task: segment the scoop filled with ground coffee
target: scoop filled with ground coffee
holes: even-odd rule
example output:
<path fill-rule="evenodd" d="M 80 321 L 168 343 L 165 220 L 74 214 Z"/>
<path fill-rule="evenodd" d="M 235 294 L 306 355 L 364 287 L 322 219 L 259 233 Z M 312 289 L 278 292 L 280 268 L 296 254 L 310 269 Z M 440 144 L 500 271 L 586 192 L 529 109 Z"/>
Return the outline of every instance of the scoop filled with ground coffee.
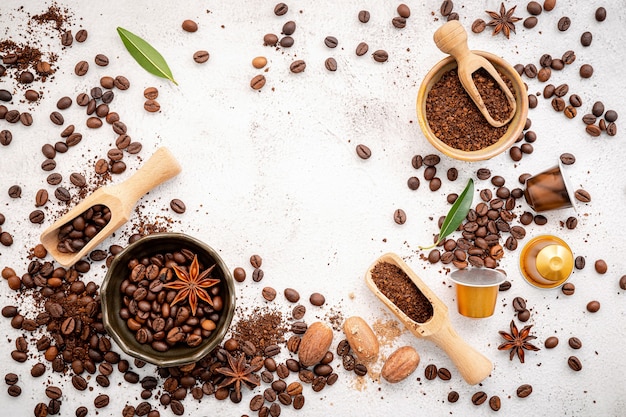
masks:
<path fill-rule="evenodd" d="M 432 341 L 445 351 L 457 367 L 465 381 L 472 385 L 477 384 L 486 378 L 491 372 L 493 366 L 490 360 L 465 342 L 452 327 L 448 317 L 448 308 L 410 268 L 400 257 L 393 253 L 389 253 L 382 256 L 369 267 L 365 276 L 367 286 L 415 336 Z"/>

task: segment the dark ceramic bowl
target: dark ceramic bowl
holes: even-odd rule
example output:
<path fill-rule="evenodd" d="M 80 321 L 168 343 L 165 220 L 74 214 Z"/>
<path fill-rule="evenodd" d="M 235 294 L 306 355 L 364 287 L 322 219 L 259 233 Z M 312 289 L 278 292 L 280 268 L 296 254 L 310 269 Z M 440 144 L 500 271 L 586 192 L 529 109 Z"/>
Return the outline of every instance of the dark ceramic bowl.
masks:
<path fill-rule="evenodd" d="M 234 282 L 230 271 L 216 251 L 209 246 L 194 238 L 181 233 L 159 233 L 144 237 L 125 248 L 115 259 L 111 265 L 101 287 L 101 304 L 104 326 L 111 337 L 125 353 L 146 362 L 165 367 L 182 365 L 198 361 L 212 351 L 223 339 L 233 318 L 235 309 L 235 293 Z M 131 274 L 127 266 L 131 259 L 136 258 L 148 257 L 158 253 L 178 251 L 182 249 L 188 249 L 197 254 L 199 262 L 205 266 L 217 264 L 211 275 L 220 279 L 221 295 L 224 304 L 217 327 L 209 337 L 196 347 L 176 346 L 165 352 L 159 352 L 155 350 L 148 344 L 141 344 L 136 341 L 134 333 L 128 329 L 125 321 L 120 317 L 119 312 L 123 305 L 122 296 L 119 290 L 121 283 Z"/>

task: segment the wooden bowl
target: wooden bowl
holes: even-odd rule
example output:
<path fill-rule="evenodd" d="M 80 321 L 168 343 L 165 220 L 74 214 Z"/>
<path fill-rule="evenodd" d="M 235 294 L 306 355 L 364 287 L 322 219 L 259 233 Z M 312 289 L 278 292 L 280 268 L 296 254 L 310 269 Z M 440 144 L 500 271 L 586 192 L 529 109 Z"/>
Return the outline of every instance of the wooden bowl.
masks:
<path fill-rule="evenodd" d="M 516 113 L 511 121 L 505 134 L 495 143 L 482 149 L 474 151 L 465 151 L 449 146 L 438 138 L 431 130 L 426 117 L 426 99 L 431 88 L 445 73 L 457 67 L 456 60 L 450 56 L 440 61 L 428 72 L 419 89 L 417 99 L 417 114 L 420 127 L 427 140 L 440 152 L 452 158 L 465 161 L 478 161 L 490 159 L 509 149 L 520 135 L 526 122 L 528 111 L 528 102 L 526 86 L 515 69 L 504 60 L 496 55 L 482 51 L 472 51 L 489 60 L 499 72 L 511 80 L 516 98 Z"/>
<path fill-rule="evenodd" d="M 103 317 L 103 323 L 107 332 L 122 350 L 133 357 L 155 365 L 167 367 L 182 365 L 198 361 L 211 352 L 223 339 L 233 318 L 235 309 L 235 293 L 234 280 L 230 271 L 216 251 L 204 243 L 190 236 L 180 233 L 158 233 L 144 237 L 125 248 L 115 259 L 111 265 L 104 279 L 101 289 L 101 306 Z M 217 327 L 210 336 L 197 347 L 175 346 L 164 352 L 155 351 L 150 345 L 138 343 L 133 332 L 128 328 L 125 321 L 120 317 L 119 312 L 123 304 L 119 285 L 131 274 L 127 266 L 130 259 L 147 257 L 160 253 L 177 251 L 186 248 L 197 254 L 199 262 L 204 265 L 218 264 L 212 273 L 212 277 L 220 279 L 221 293 L 224 304 Z"/>

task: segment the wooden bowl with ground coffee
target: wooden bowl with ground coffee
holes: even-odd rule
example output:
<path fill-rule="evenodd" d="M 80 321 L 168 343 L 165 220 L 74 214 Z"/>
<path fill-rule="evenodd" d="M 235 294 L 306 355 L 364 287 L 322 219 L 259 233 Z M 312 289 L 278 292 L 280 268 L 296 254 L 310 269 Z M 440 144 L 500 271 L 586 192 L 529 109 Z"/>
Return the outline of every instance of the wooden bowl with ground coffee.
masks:
<path fill-rule="evenodd" d="M 501 127 L 494 127 L 489 124 L 462 86 L 456 70 L 458 62 L 452 57 L 447 57 L 435 65 L 426 76 L 419 89 L 417 100 L 417 114 L 420 127 L 429 142 L 442 153 L 452 158 L 467 161 L 477 161 L 489 159 L 509 149 L 521 133 L 526 122 L 528 111 L 528 101 L 526 88 L 518 73 L 502 58 L 484 51 L 472 51 L 491 62 L 509 87 L 515 98 L 517 111 L 511 121 Z M 508 115 L 508 103 L 504 94 L 494 79 L 485 70 L 478 70 L 471 75 L 490 113 L 496 118 L 500 115 Z"/>

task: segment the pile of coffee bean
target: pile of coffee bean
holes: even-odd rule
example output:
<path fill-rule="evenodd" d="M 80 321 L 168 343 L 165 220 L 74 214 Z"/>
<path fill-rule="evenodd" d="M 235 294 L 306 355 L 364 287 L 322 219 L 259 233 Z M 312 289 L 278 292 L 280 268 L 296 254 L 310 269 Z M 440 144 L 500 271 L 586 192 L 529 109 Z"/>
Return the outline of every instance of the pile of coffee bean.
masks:
<path fill-rule="evenodd" d="M 395 28 L 402 29 L 406 27 L 406 23 L 411 14 L 410 9 L 406 4 L 402 3 L 402 4 L 398 5 L 397 9 L 398 16 L 392 18 L 392 24 Z"/>
<path fill-rule="evenodd" d="M 95 236 L 108 224 L 111 218 L 111 213 L 109 208 L 103 205 L 94 205 L 69 222 L 59 228 L 57 250 L 62 253 L 74 253 L 78 252 Z M 34 211 L 31 215 L 31 222 L 36 223 L 42 222 L 32 218 Z M 43 221 L 43 212 L 40 213 Z"/>
<path fill-rule="evenodd" d="M 523 298 L 518 296 L 513 299 L 512 306 L 515 311 L 517 315 L 518 320 L 522 322 L 527 322 L 530 318 L 530 312 L 526 304 L 526 300 Z"/>
<path fill-rule="evenodd" d="M 593 105 L 590 113 L 584 115 L 582 119 L 586 126 L 585 130 L 591 137 L 598 137 L 604 132 L 610 136 L 615 136 L 617 133 L 617 128 L 616 121 L 618 117 L 618 113 L 614 110 L 605 110 L 604 104 L 600 101 L 596 101 Z"/>
<path fill-rule="evenodd" d="M 172 289 L 168 289 L 166 285 L 179 280 L 178 275 L 174 270 L 174 266 L 187 271 L 197 255 L 188 249 L 182 249 L 175 252 L 157 253 L 141 259 L 131 259 L 128 264 L 129 275 L 121 284 L 119 289 L 123 297 L 123 306 L 119 312 L 120 317 L 125 320 L 128 328 L 133 332 L 138 343 L 150 345 L 155 351 L 164 352 L 175 346 L 182 345 L 193 347 L 199 346 L 206 338 L 210 337 L 219 322 L 224 304 L 220 280 L 216 279 L 215 284 L 205 289 L 212 301 L 212 305 L 197 297 L 197 309 L 193 311 L 193 307 L 186 298 L 179 304 L 172 303 L 178 292 Z M 215 265 L 200 265 L 198 275 L 207 270 L 213 269 Z M 208 278 L 216 276 L 208 275 Z"/>
<path fill-rule="evenodd" d="M 516 200 L 523 197 L 523 192 L 520 187 L 510 190 L 506 187 L 504 178 L 500 176 L 491 176 L 490 170 L 482 168 L 477 171 L 477 178 L 482 181 L 491 178 L 491 182 L 496 188 L 495 197 L 491 189 L 482 189 L 479 194 L 482 201 L 469 211 L 466 217 L 466 221 L 460 226 L 462 237 L 458 239 L 446 239 L 438 245 L 443 248 L 443 252 L 438 248 L 432 250 L 428 255 L 429 262 L 434 263 L 452 264 L 459 269 L 465 268 L 469 265 L 480 267 L 496 268 L 500 259 L 504 256 L 503 247 L 510 251 L 517 250 L 518 242 L 526 236 L 526 231 L 522 226 L 510 225 L 517 216 L 513 211 L 516 206 Z M 525 214 L 520 218 L 520 222 L 525 225 L 533 221 L 538 224 L 545 224 L 543 215 L 534 216 L 529 212 L 530 220 Z M 503 245 L 501 243 L 502 233 L 509 233 Z M 446 218 L 442 216 L 439 220 L 439 228 Z M 434 242 L 439 240 L 439 235 L 435 235 Z"/>

